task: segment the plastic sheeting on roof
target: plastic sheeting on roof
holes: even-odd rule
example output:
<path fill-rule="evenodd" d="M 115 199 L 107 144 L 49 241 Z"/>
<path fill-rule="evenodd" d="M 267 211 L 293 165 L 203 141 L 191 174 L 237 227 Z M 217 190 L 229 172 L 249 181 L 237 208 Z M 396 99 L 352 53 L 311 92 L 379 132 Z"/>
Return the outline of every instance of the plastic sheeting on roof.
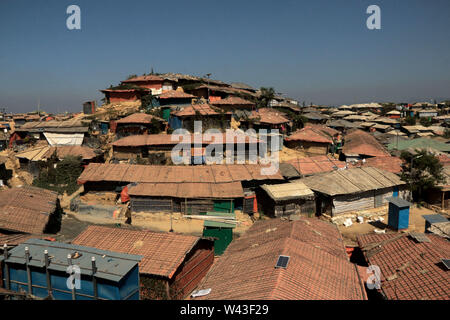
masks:
<path fill-rule="evenodd" d="M 84 137 L 84 133 L 72 133 L 68 134 L 58 133 L 53 133 L 45 132 L 44 135 L 51 146 L 55 146 L 74 145 L 81 145 L 83 141 Z"/>

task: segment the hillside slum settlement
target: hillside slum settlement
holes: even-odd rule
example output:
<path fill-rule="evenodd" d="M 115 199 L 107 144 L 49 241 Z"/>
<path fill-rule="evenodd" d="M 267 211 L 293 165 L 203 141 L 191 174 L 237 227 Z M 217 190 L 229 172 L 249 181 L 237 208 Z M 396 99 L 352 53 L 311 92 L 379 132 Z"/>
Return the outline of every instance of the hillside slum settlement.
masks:
<path fill-rule="evenodd" d="M 107 88 L 99 88 L 104 102 L 90 101 L 80 103 L 81 112 L 57 114 L 40 111 L 22 114 L 4 113 L 0 115 L 0 270 L 0 299 L 26 300 L 273 300 L 449 300 L 450 220 L 450 102 L 369 103 L 335 106 L 310 105 L 239 82 L 230 83 L 194 75 L 154 72 L 140 76 L 132 75 Z M 425 155 L 443 177 L 420 193 L 408 179 Z M 81 268 L 81 289 L 66 285 L 67 271 Z"/>

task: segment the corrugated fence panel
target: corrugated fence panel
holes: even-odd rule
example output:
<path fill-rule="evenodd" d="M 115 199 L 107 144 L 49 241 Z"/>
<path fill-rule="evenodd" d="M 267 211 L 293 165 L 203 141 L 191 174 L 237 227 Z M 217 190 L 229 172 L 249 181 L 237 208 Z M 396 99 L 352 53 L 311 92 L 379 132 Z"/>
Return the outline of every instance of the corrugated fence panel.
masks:
<path fill-rule="evenodd" d="M 333 198 L 333 202 L 332 215 L 338 214 L 350 211 L 355 211 L 367 209 L 374 208 L 374 194 L 372 190 L 368 192 L 360 193 L 353 195 L 347 195 L 337 196 Z"/>

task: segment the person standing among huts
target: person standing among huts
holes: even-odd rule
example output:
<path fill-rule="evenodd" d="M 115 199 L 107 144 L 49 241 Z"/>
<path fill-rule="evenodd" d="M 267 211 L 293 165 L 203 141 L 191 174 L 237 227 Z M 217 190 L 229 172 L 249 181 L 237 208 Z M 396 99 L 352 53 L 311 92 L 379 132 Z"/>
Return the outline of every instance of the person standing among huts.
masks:
<path fill-rule="evenodd" d="M 125 212 L 126 222 L 124 223 L 129 224 L 131 225 L 132 220 L 131 215 L 131 202 L 128 202 L 127 207 Z"/>

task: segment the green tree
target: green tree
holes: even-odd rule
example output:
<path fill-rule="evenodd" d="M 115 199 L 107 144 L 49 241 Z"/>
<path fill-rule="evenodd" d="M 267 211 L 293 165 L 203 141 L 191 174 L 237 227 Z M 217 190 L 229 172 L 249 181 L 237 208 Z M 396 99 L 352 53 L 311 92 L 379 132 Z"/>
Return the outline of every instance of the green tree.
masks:
<path fill-rule="evenodd" d="M 154 105 L 153 104 L 154 96 L 150 93 L 141 97 L 141 109 L 145 110 L 149 110 L 153 109 Z"/>
<path fill-rule="evenodd" d="M 405 116 L 404 123 L 405 124 L 411 126 L 416 125 L 416 119 L 415 117 L 407 116 L 406 118 Z"/>
<path fill-rule="evenodd" d="M 431 118 L 423 117 L 424 118 L 420 118 L 420 124 L 426 127 L 428 127 L 432 125 L 432 121 Z"/>
<path fill-rule="evenodd" d="M 269 107 L 269 104 L 271 100 L 275 97 L 275 92 L 274 88 L 270 87 L 270 88 L 261 87 L 260 89 L 261 93 L 259 97 L 257 102 L 257 106 L 260 108 L 264 108 Z"/>
<path fill-rule="evenodd" d="M 33 185 L 39 187 L 55 191 L 61 194 L 65 192 L 71 194 L 76 191 L 79 187 L 77 184 L 77 180 L 83 171 L 81 155 L 80 157 L 69 156 L 60 161 L 59 162 L 56 156 L 55 152 L 44 164 L 43 162 L 40 172 L 39 177 L 33 181 Z"/>
<path fill-rule="evenodd" d="M 445 182 L 445 178 L 443 174 L 443 167 L 438 158 L 425 150 L 416 150 L 415 154 L 405 151 L 402 152 L 400 157 L 404 162 L 402 165 L 401 179 L 406 182 L 409 186 L 415 201 L 422 201 L 426 191 L 434 188 L 439 184 Z"/>

